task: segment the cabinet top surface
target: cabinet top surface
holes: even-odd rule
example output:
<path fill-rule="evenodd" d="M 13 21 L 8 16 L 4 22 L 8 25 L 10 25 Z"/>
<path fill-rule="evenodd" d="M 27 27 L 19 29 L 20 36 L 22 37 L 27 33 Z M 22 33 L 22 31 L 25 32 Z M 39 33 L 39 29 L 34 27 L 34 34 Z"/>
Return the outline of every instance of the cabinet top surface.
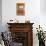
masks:
<path fill-rule="evenodd" d="M 33 25 L 35 23 L 6 23 L 9 25 L 20 24 L 18 25 L 25 24 L 29 24 Z"/>

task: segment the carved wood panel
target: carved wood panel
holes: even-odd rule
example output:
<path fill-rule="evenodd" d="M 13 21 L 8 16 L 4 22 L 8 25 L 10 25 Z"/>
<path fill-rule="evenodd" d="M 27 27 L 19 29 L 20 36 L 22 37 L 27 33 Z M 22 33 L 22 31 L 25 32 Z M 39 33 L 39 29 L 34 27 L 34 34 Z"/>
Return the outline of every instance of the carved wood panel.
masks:
<path fill-rule="evenodd" d="M 11 31 L 13 39 L 13 41 L 21 43 L 23 43 L 23 46 L 33 46 L 33 29 L 32 31 L 33 26 L 32 28 L 33 23 L 8 23 L 9 27 L 9 31 Z"/>

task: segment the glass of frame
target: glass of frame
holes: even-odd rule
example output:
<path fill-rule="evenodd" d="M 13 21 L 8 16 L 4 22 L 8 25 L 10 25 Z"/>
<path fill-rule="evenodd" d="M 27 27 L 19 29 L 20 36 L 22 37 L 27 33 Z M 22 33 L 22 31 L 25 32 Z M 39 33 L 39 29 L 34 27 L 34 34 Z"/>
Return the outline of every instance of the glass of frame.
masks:
<path fill-rule="evenodd" d="M 19 15 L 24 15 L 25 13 L 25 9 L 24 11 L 25 7 L 25 4 L 23 3 L 16 3 L 16 14 Z"/>

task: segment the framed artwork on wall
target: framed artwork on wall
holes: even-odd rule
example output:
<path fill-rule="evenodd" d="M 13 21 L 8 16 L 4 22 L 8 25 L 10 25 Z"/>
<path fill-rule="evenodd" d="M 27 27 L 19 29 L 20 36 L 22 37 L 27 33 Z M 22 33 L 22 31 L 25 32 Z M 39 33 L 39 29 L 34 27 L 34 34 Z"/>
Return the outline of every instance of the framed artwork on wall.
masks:
<path fill-rule="evenodd" d="M 25 15 L 25 3 L 16 3 L 16 14 L 19 15 L 23 15 L 21 16 Z"/>

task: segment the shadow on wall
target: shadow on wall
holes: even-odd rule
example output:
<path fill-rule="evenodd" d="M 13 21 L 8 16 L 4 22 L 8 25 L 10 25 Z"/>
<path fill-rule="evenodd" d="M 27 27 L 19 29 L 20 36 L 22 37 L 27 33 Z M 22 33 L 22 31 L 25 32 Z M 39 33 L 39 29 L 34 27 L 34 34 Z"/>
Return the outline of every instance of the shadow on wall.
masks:
<path fill-rule="evenodd" d="M 0 0 L 0 31 L 2 31 L 2 28 L 1 30 L 2 26 L 2 0 Z"/>

